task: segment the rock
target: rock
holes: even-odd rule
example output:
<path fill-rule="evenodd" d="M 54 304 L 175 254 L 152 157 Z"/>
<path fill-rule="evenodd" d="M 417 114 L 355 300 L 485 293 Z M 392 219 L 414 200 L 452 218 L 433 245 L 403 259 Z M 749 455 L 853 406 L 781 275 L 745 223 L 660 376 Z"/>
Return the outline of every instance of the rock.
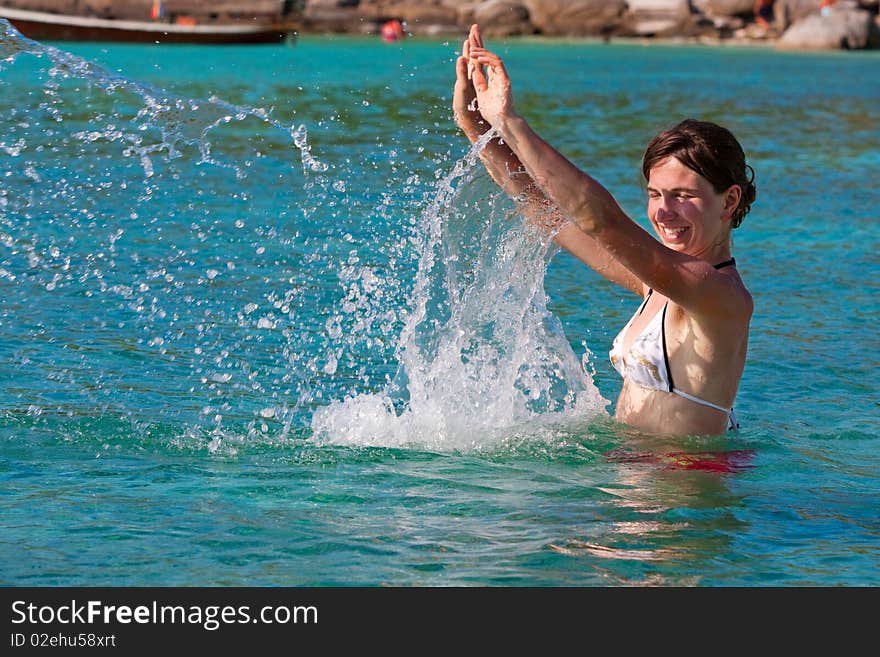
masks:
<path fill-rule="evenodd" d="M 694 0 L 694 6 L 707 15 L 713 17 L 732 17 L 737 16 L 741 17 L 753 15 L 755 0 Z M 811 0 L 817 2 L 820 0 Z"/>
<path fill-rule="evenodd" d="M 520 35 L 534 33 L 536 29 L 530 19 L 529 9 L 521 1 L 499 0 L 489 0 L 472 6 L 467 14 L 463 13 L 459 15 L 460 24 L 469 25 L 475 22 L 483 26 L 483 33 L 489 37 Z"/>
<path fill-rule="evenodd" d="M 458 21 L 460 0 L 374 0 L 370 2 L 361 0 L 359 8 L 359 13 L 363 18 L 380 24 L 390 19 L 397 19 L 404 22 L 407 32 L 420 35 L 432 35 L 461 32 Z"/>
<path fill-rule="evenodd" d="M 347 32 L 356 30 L 352 29 L 358 22 L 357 8 L 359 4 L 357 0 L 306 0 L 302 15 L 303 26 L 306 31 Z"/>
<path fill-rule="evenodd" d="M 628 0 L 628 8 L 617 34 L 627 36 L 684 35 L 694 32 L 696 16 L 691 15 L 689 0 Z"/>
<path fill-rule="evenodd" d="M 611 33 L 621 22 L 627 6 L 626 0 L 524 0 L 534 26 L 540 33 L 550 36 L 596 36 Z"/>
<path fill-rule="evenodd" d="M 774 15 L 775 21 L 783 30 L 811 14 L 816 13 L 819 9 L 820 0 L 775 0 L 774 5 Z"/>
<path fill-rule="evenodd" d="M 475 22 L 474 15 L 476 8 L 485 3 L 478 0 L 465 0 L 456 4 L 457 16 L 457 23 L 461 26 L 469 26 Z"/>
<path fill-rule="evenodd" d="M 782 34 L 776 45 L 778 50 L 822 50 L 880 48 L 880 31 L 871 13 L 861 9 L 853 2 L 841 2 L 827 8 L 827 14 L 813 13 L 795 23 Z"/>

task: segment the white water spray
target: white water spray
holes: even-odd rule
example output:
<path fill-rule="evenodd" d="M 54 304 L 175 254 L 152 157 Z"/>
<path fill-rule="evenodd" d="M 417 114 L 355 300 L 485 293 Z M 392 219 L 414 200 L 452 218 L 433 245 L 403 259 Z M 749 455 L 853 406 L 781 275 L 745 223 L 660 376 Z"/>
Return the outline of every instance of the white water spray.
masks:
<path fill-rule="evenodd" d="M 381 392 L 352 395 L 317 410 L 312 417 L 313 438 L 321 443 L 383 446 L 416 446 L 443 451 L 490 446 L 512 438 L 548 435 L 557 424 L 583 423 L 603 413 L 607 404 L 566 339 L 560 321 L 548 311 L 543 282 L 554 247 L 550 236 L 525 223 L 510 200 L 493 188 L 489 192 L 476 159 L 492 135 L 486 134 L 438 185 L 435 197 L 421 218 L 424 234 L 418 271 L 410 299 L 410 309 L 397 342 L 396 354 L 399 365 L 397 377 Z"/>

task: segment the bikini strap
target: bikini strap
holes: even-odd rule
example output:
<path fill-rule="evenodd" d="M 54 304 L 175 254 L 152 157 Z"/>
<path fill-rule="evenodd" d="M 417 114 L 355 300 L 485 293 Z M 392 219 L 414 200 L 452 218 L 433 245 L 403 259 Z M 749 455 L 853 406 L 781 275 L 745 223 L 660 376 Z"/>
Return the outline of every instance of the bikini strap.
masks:
<path fill-rule="evenodd" d="M 654 290 L 650 288 L 649 289 L 645 297 L 643 302 L 639 308 L 637 315 L 641 315 L 649 300 Z"/>
<path fill-rule="evenodd" d="M 672 393 L 696 403 L 712 408 L 725 413 L 728 417 L 729 425 L 728 429 L 732 430 L 740 427 L 733 412 L 733 408 L 726 408 L 712 402 L 702 399 L 678 389 L 674 385 L 666 346 L 665 323 L 665 317 L 668 304 L 668 300 L 662 309 L 661 328 L 661 342 L 664 361 L 667 373 L 668 387 L 668 392 Z M 729 266 L 735 266 L 735 259 L 733 258 L 713 266 L 717 269 L 719 269 Z"/>

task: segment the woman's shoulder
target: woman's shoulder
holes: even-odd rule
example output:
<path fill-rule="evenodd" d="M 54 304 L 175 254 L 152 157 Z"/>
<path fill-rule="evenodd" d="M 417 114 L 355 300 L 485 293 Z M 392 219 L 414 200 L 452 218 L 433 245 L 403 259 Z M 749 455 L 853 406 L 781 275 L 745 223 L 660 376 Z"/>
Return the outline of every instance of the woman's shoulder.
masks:
<path fill-rule="evenodd" d="M 731 267 L 731 271 L 725 272 L 729 284 L 728 288 L 729 292 L 728 297 L 731 312 L 748 320 L 754 312 L 754 299 L 745 282 L 737 269 Z"/>
<path fill-rule="evenodd" d="M 735 270 L 729 270 L 719 277 L 719 285 L 708 286 L 705 292 L 706 298 L 704 303 L 697 304 L 699 310 L 687 309 L 672 301 L 672 314 L 678 321 L 701 326 L 704 333 L 729 336 L 747 331 L 754 309 L 754 300 L 744 281 Z"/>

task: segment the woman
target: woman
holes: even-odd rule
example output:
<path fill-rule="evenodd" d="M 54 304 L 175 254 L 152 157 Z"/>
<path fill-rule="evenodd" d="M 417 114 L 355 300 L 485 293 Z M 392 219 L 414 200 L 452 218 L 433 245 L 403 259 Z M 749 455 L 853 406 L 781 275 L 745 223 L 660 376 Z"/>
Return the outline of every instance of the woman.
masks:
<path fill-rule="evenodd" d="M 474 24 L 457 61 L 453 105 L 456 122 L 472 143 L 491 128 L 497 133 L 479 155 L 495 181 L 518 201 L 532 220 L 556 228 L 555 242 L 605 277 L 643 297 L 642 304 L 614 341 L 609 357 L 624 381 L 615 409 L 615 419 L 646 432 L 672 435 L 717 434 L 737 426 L 732 406 L 744 368 L 753 301 L 738 272 L 731 251 L 731 230 L 741 223 L 755 197 L 754 176 L 735 137 L 722 126 L 688 119 L 652 139 L 642 160 L 648 195 L 647 215 L 659 241 L 626 215 L 609 192 L 540 138 L 515 111 L 509 78 L 500 57 L 484 48 L 478 26 Z"/>

